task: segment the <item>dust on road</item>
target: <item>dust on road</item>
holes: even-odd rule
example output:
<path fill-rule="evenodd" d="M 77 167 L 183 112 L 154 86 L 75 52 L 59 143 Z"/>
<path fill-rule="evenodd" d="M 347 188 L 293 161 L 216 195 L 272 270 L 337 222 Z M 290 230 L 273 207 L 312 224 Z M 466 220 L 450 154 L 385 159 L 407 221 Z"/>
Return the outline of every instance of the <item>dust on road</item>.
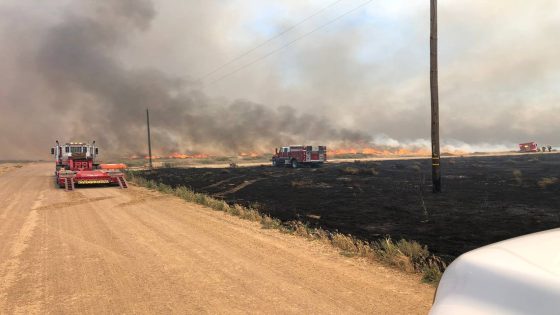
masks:
<path fill-rule="evenodd" d="M 23 165 L 22 164 L 12 163 L 6 163 L 0 162 L 0 175 L 1 175 L 12 170 L 23 167 Z"/>
<path fill-rule="evenodd" d="M 262 230 L 259 225 L 188 203 L 173 197 L 135 187 L 125 190 L 111 187 L 78 189 L 71 193 L 55 188 L 50 164 L 32 164 L 0 175 L 0 310 L 1 314 L 66 313 L 94 314 L 107 313 L 327 313 L 412 314 L 426 314 L 429 308 L 434 289 L 421 283 L 417 277 L 358 260 L 341 256 L 330 247 L 272 230 Z"/>

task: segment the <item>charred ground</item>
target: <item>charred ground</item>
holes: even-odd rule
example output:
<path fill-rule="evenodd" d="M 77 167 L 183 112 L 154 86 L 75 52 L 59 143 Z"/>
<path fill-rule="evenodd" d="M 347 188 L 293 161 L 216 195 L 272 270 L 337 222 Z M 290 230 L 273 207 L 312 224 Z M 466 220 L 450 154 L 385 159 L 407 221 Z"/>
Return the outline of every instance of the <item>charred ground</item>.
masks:
<path fill-rule="evenodd" d="M 417 241 L 428 246 L 431 251 L 449 261 L 462 253 L 487 244 L 517 236 L 560 226 L 560 181 L 560 154 L 531 154 L 527 155 L 488 157 L 458 157 L 446 159 L 442 163 L 444 192 L 440 194 L 431 194 L 430 165 L 429 159 L 342 163 L 332 163 L 319 168 L 276 168 L 269 166 L 220 169 L 212 168 L 171 168 L 140 172 L 143 177 L 173 186 L 185 186 L 230 202 L 257 207 L 262 211 L 284 221 L 298 220 L 327 229 L 351 234 L 366 240 L 374 240 L 387 235 L 397 239 L 404 238 Z"/>

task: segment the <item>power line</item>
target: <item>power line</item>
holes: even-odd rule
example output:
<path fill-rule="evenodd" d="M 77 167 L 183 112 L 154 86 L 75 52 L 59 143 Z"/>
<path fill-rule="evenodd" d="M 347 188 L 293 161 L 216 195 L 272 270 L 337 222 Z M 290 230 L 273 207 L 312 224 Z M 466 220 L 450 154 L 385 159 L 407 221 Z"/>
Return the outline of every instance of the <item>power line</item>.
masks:
<path fill-rule="evenodd" d="M 311 35 L 321 29 L 335 22 L 352 13 L 374 1 L 375 0 L 369 0 L 365 2 L 344 13 L 312 30 L 298 37 L 284 45 L 256 59 L 214 80 L 209 83 L 213 84 L 250 66 L 290 46 L 296 42 L 306 37 Z"/>
<path fill-rule="evenodd" d="M 339 3 L 344 0 L 337 0 L 317 11 L 311 15 L 305 18 L 299 22 L 287 28 L 281 32 L 246 51 L 236 57 L 217 67 L 200 77 L 200 81 L 215 73 L 238 60 L 246 56 L 256 50 L 264 46 L 274 40 L 280 37 L 296 28 L 316 16 L 320 14 Z"/>

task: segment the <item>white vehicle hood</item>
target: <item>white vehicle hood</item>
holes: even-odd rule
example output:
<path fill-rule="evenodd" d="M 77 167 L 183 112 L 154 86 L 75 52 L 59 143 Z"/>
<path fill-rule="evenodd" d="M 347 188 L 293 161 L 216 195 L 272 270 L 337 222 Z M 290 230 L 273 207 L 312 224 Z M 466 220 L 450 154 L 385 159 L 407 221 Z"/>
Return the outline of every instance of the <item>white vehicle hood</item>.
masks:
<path fill-rule="evenodd" d="M 430 313 L 431 315 L 451 314 L 560 314 L 560 228 L 528 235 L 489 245 L 464 254 L 455 260 L 446 270 L 439 284 L 435 302 Z"/>

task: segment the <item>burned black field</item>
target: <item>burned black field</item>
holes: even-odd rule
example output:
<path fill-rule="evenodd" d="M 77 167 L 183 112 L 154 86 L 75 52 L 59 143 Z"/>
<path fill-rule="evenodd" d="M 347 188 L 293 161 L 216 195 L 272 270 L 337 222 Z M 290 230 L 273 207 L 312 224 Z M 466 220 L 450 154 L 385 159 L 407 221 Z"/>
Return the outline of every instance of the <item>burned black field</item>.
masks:
<path fill-rule="evenodd" d="M 337 230 L 367 240 L 374 240 L 388 235 L 395 239 L 404 238 L 417 241 L 428 246 L 431 251 L 449 261 L 467 251 L 494 242 L 517 236 L 560 226 L 560 158 L 560 154 L 531 154 L 525 155 L 490 157 L 457 157 L 442 160 L 443 194 L 431 194 L 430 163 L 428 159 L 327 164 L 320 168 L 278 168 L 267 166 L 219 169 L 213 168 L 172 168 L 141 172 L 140 176 L 176 187 L 182 185 L 227 201 L 257 207 L 262 211 L 284 221 L 298 220 L 333 231 Z"/>

